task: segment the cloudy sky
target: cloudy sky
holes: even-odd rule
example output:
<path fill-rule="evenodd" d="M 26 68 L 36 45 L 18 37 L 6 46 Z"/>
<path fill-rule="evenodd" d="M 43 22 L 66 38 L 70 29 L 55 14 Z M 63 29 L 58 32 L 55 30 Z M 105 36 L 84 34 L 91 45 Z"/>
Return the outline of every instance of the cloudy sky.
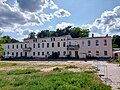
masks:
<path fill-rule="evenodd" d="M 54 30 L 57 28 L 63 28 L 70 25 L 74 26 L 78 26 L 82 28 L 88 29 L 97 36 L 108 34 L 111 35 L 117 34 L 120 35 L 120 0 L 0 0 L 0 32 L 3 32 L 2 36 L 3 35 L 8 35 L 19 40 L 21 40 L 26 37 L 27 37 L 28 34 L 33 31 L 37 33 L 38 32 L 45 29 Z"/>

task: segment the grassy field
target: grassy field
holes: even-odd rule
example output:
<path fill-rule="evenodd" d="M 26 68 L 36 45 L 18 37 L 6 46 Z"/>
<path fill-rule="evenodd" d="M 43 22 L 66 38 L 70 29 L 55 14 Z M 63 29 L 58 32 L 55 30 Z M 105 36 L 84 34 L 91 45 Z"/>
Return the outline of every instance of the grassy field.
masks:
<path fill-rule="evenodd" d="M 87 70 L 87 71 L 78 72 L 74 72 L 68 71 L 69 68 L 73 68 L 77 69 L 80 67 L 73 65 L 69 65 L 62 68 L 57 67 L 52 69 L 52 70 L 48 72 L 44 72 L 40 70 L 36 70 L 35 68 L 22 69 L 4 70 L 0 70 L 0 90 L 111 90 L 111 87 L 106 85 L 102 83 L 98 76 L 93 72 Z M 16 67 L 14 66 L 18 64 L 12 65 L 8 63 L 9 65 L 7 66 Z"/>

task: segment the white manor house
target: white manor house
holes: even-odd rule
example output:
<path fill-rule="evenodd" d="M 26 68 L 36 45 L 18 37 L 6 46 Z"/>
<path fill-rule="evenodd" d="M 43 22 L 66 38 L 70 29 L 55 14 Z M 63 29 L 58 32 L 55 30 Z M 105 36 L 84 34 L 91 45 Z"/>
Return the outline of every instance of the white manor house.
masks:
<path fill-rule="evenodd" d="M 4 55 L 6 58 L 9 57 L 21 57 L 23 56 L 28 57 L 45 58 L 46 58 L 53 54 L 51 53 L 57 52 L 59 53 L 59 57 L 67 57 L 65 56 L 70 55 L 70 57 L 73 57 L 86 58 L 86 56 L 97 57 L 112 57 L 112 42 L 111 37 L 107 35 L 103 37 L 94 37 L 94 36 L 86 38 L 73 38 L 69 35 L 65 35 L 67 36 L 53 37 L 40 38 L 28 39 L 24 39 L 24 42 L 11 43 L 7 43 L 3 45 L 4 51 L 5 49 Z"/>

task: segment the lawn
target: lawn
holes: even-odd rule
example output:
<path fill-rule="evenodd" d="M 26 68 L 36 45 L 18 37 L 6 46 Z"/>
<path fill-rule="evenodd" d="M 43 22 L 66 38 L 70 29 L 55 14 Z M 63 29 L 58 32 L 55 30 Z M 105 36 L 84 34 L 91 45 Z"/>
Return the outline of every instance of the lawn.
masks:
<path fill-rule="evenodd" d="M 31 68 L 26 69 L 22 68 L 23 69 L 4 70 L 0 70 L 0 90 L 111 90 L 111 87 L 106 85 L 102 83 L 100 79 L 96 74 L 95 72 L 81 71 L 83 72 L 75 72 L 67 71 L 69 67 L 70 68 L 74 68 L 78 69 L 79 67 L 74 65 L 70 65 L 62 68 L 57 67 L 52 69 L 50 72 L 44 72 L 40 70 L 37 70 L 34 68 L 29 69 Z M 15 66 L 10 64 L 7 66 Z"/>

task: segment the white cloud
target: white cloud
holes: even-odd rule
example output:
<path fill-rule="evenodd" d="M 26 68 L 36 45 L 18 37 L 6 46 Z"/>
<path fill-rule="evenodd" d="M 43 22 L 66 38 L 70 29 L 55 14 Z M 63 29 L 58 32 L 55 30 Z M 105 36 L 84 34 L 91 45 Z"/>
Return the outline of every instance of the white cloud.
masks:
<path fill-rule="evenodd" d="M 51 0 L 49 0 L 49 3 L 50 9 L 59 9 L 58 5 L 56 4 Z"/>
<path fill-rule="evenodd" d="M 46 8 L 48 6 L 48 2 L 45 0 L 28 0 L 30 1 L 26 0 L 17 0 L 17 2 L 19 6 L 22 11 L 35 12 L 42 12 L 44 8 Z"/>
<path fill-rule="evenodd" d="M 63 22 L 61 23 L 56 25 L 56 29 L 63 29 L 69 26 L 74 26 L 74 24 Z"/>
<path fill-rule="evenodd" d="M 63 9 L 60 9 L 56 11 L 55 10 L 54 15 L 59 18 L 62 17 L 68 17 L 72 14 L 71 13 Z"/>
<path fill-rule="evenodd" d="M 47 27 L 51 29 L 54 27 L 52 26 Z"/>
<path fill-rule="evenodd" d="M 110 34 L 111 35 L 116 34 L 120 34 L 120 6 L 115 7 L 112 11 L 106 11 L 103 13 L 102 13 L 101 17 L 96 19 L 93 23 L 94 24 L 88 24 L 80 26 L 85 29 L 89 29 L 91 32 L 92 33 L 101 34 L 99 35 Z"/>
<path fill-rule="evenodd" d="M 51 19 L 55 17 L 54 16 L 53 14 L 41 14 L 40 16 L 42 21 L 44 22 L 48 21 L 49 23 Z"/>

